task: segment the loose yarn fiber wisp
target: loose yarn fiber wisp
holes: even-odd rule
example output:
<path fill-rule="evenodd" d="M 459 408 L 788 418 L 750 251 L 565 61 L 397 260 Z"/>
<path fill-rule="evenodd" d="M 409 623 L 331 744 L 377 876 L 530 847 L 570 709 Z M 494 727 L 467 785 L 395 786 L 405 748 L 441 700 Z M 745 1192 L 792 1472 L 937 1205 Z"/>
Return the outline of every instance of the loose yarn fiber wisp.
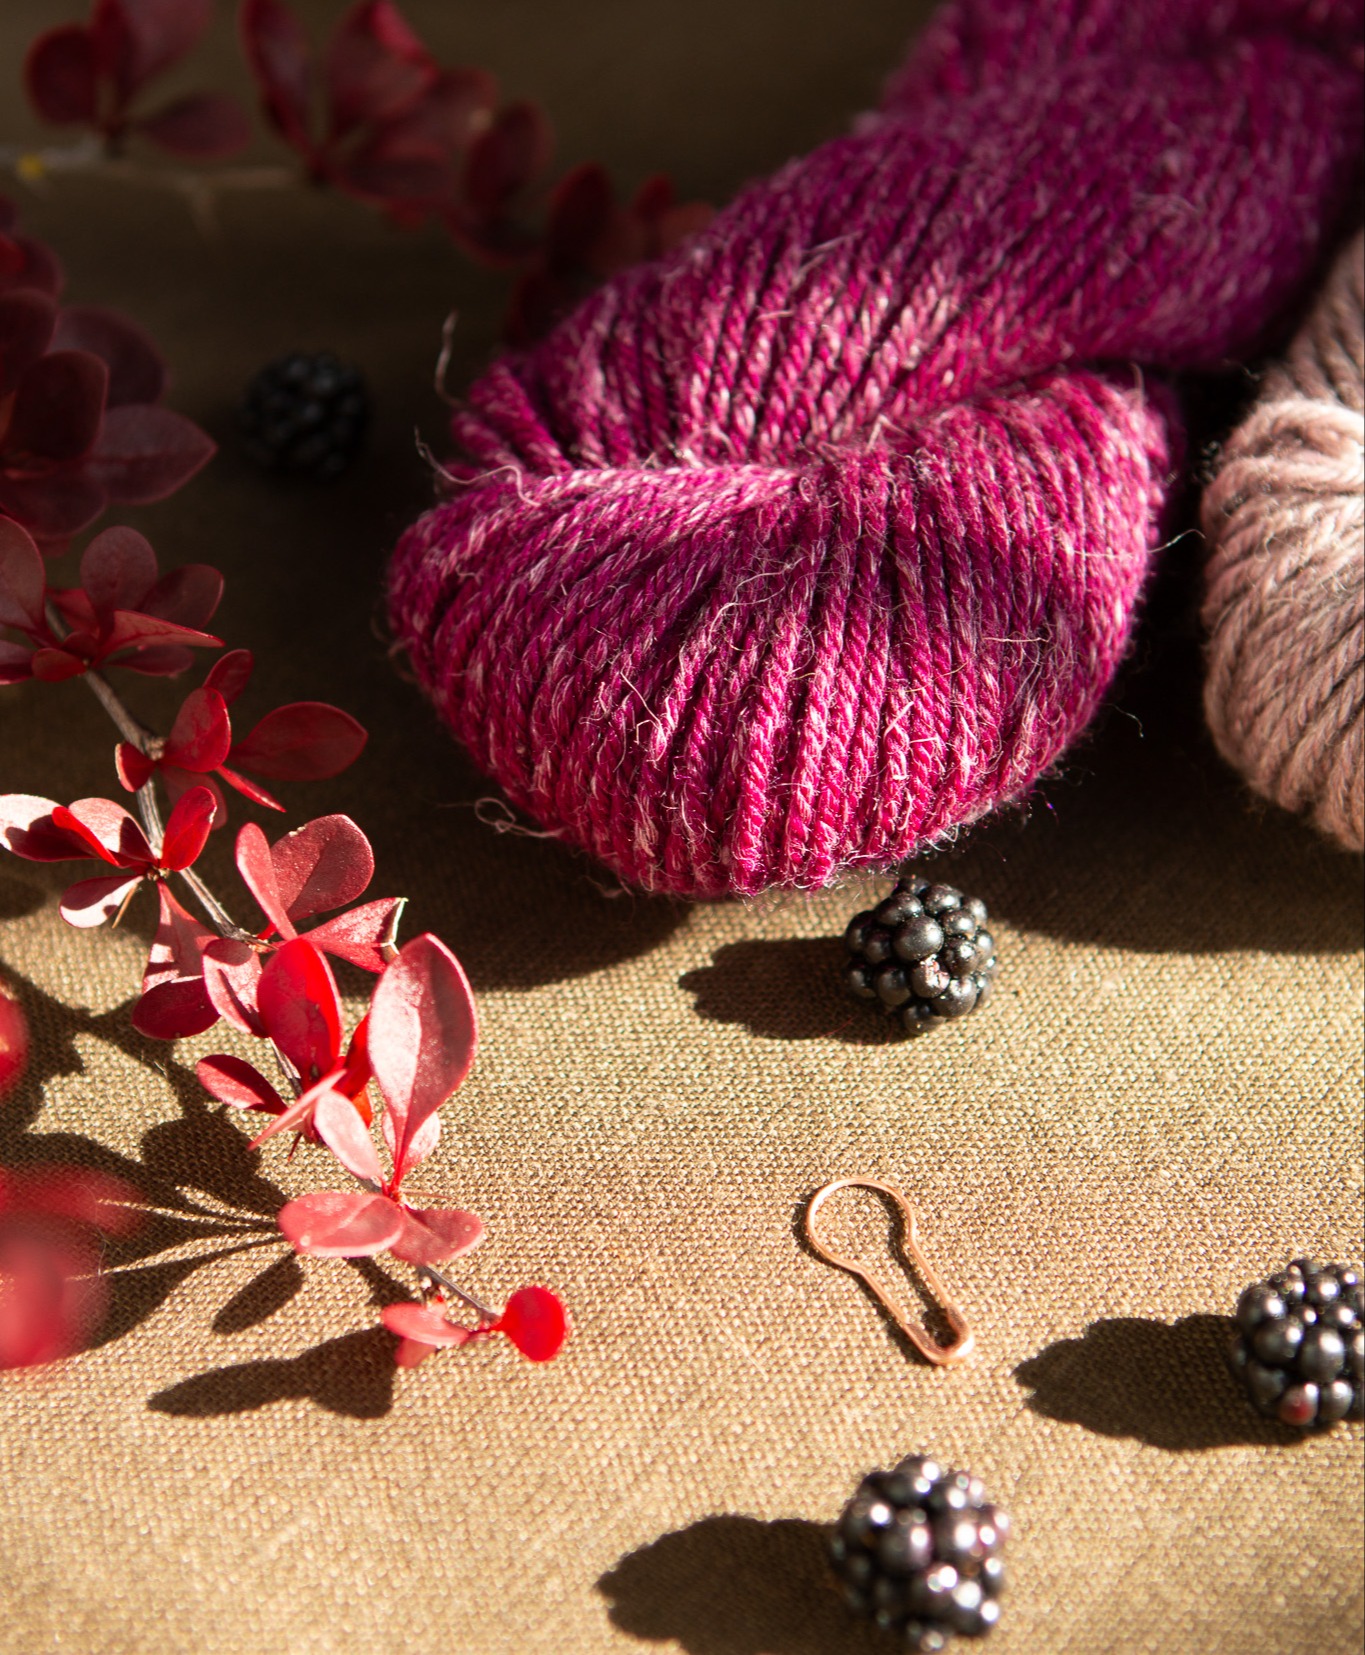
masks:
<path fill-rule="evenodd" d="M 1203 520 L 1213 550 L 1207 567 L 1204 619 L 1209 636 L 1205 702 L 1209 723 L 1220 751 L 1258 793 L 1291 811 L 1308 812 L 1319 827 L 1346 849 L 1365 850 L 1365 322 L 1365 233 L 1343 250 L 1314 309 L 1286 357 L 1267 374 L 1257 405 L 1227 445 L 1204 499 Z"/>
<path fill-rule="evenodd" d="M 848 866 L 887 866 L 1027 789 L 1089 719 L 1121 655 L 1181 452 L 1178 414 L 1162 372 L 1216 367 L 1256 349 L 1305 284 L 1352 195 L 1359 166 L 1364 0 L 958 0 L 940 12 L 875 116 L 742 194 L 699 235 L 659 262 L 621 274 L 529 351 L 497 362 L 454 417 L 448 497 L 404 535 L 390 566 L 391 621 L 440 714 L 515 803 L 640 886 L 694 896 L 823 885 Z"/>

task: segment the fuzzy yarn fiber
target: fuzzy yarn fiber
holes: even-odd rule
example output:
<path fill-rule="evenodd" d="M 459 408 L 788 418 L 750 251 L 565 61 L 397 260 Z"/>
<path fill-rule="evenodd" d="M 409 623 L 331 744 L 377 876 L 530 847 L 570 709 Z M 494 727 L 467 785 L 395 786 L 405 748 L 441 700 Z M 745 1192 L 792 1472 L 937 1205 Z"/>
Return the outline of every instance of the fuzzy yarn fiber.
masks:
<path fill-rule="evenodd" d="M 497 362 L 455 416 L 446 498 L 400 541 L 390 569 L 391 620 L 433 702 L 482 767 L 539 821 L 643 887 L 696 896 L 823 884 L 850 866 L 891 864 L 1025 790 L 1088 721 L 1121 656 L 1181 452 L 1178 413 L 1162 374 L 1217 366 L 1257 349 L 1309 279 L 1352 194 L 1360 165 L 1363 0 L 959 0 L 941 11 L 874 116 L 739 196 L 705 231 L 659 262 L 622 273 L 529 351 Z"/>
<path fill-rule="evenodd" d="M 1285 359 L 1267 374 L 1257 405 L 1227 445 L 1204 501 L 1204 527 L 1213 548 L 1208 567 L 1204 619 L 1209 635 L 1205 702 L 1209 723 L 1220 750 L 1257 792 L 1290 810 L 1308 812 L 1322 830 L 1347 849 L 1365 850 L 1365 306 L 1365 235 L 1358 235 L 1340 256 L 1314 309 Z"/>

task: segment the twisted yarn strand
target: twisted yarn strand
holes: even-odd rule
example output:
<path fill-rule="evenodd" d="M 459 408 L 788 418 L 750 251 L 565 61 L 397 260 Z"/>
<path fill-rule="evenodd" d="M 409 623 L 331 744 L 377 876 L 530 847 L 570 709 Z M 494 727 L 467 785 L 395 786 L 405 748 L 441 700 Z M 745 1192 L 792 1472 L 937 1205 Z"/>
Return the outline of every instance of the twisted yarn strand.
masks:
<path fill-rule="evenodd" d="M 1161 372 L 1213 366 L 1254 349 L 1309 276 L 1358 172 L 1363 0 L 959 0 L 945 8 L 874 116 L 739 196 L 706 230 L 659 263 L 624 272 L 532 349 L 494 364 L 455 415 L 447 498 L 402 537 L 390 569 L 391 620 L 436 708 L 513 801 L 636 884 L 693 896 L 822 885 L 850 866 L 890 864 L 1024 791 L 1089 720 L 1121 656 L 1182 447 L 1177 409 Z"/>
<path fill-rule="evenodd" d="M 1205 707 L 1218 748 L 1258 793 L 1289 810 L 1308 813 L 1321 829 L 1347 849 L 1365 850 L 1365 324 L 1365 235 L 1358 235 L 1341 254 L 1315 308 L 1284 361 L 1270 370 L 1255 408 L 1228 444 L 1203 503 L 1204 526 L 1213 548 L 1207 571 L 1204 619 L 1209 635 Z"/>

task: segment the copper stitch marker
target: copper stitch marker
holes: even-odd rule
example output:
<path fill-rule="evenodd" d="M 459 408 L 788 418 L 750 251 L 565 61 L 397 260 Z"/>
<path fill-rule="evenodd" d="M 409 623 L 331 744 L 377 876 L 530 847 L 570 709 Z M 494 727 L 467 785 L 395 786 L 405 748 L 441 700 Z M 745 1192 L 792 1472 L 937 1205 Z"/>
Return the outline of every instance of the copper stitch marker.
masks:
<path fill-rule="evenodd" d="M 822 1187 L 811 1199 L 804 1217 L 805 1232 L 810 1245 L 821 1258 L 859 1278 L 907 1338 L 929 1362 L 941 1366 L 954 1366 L 970 1356 L 975 1346 L 975 1337 L 962 1314 L 948 1297 L 942 1283 L 925 1258 L 918 1244 L 917 1218 L 905 1193 L 895 1186 L 872 1178 L 853 1177 L 837 1180 Z M 878 1279 L 860 1264 L 834 1250 L 819 1234 L 816 1219 L 829 1196 L 844 1188 L 870 1188 L 890 1198 L 899 1209 L 903 1223 L 903 1247 L 939 1306 L 953 1336 L 947 1344 L 935 1340 L 926 1328 L 904 1318 Z"/>

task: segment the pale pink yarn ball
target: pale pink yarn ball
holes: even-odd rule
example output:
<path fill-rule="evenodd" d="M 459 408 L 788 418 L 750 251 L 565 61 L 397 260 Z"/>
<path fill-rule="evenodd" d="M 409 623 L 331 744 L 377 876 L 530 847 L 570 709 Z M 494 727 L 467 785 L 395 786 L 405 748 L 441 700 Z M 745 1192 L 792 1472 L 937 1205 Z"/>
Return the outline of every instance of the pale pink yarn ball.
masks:
<path fill-rule="evenodd" d="M 1204 501 L 1203 522 L 1212 547 L 1203 614 L 1209 637 L 1205 706 L 1218 748 L 1258 793 L 1289 810 L 1310 814 L 1317 826 L 1347 849 L 1365 849 L 1365 441 L 1365 235 L 1358 235 L 1342 254 L 1289 356 L 1268 374 L 1255 407 L 1228 444 Z"/>

